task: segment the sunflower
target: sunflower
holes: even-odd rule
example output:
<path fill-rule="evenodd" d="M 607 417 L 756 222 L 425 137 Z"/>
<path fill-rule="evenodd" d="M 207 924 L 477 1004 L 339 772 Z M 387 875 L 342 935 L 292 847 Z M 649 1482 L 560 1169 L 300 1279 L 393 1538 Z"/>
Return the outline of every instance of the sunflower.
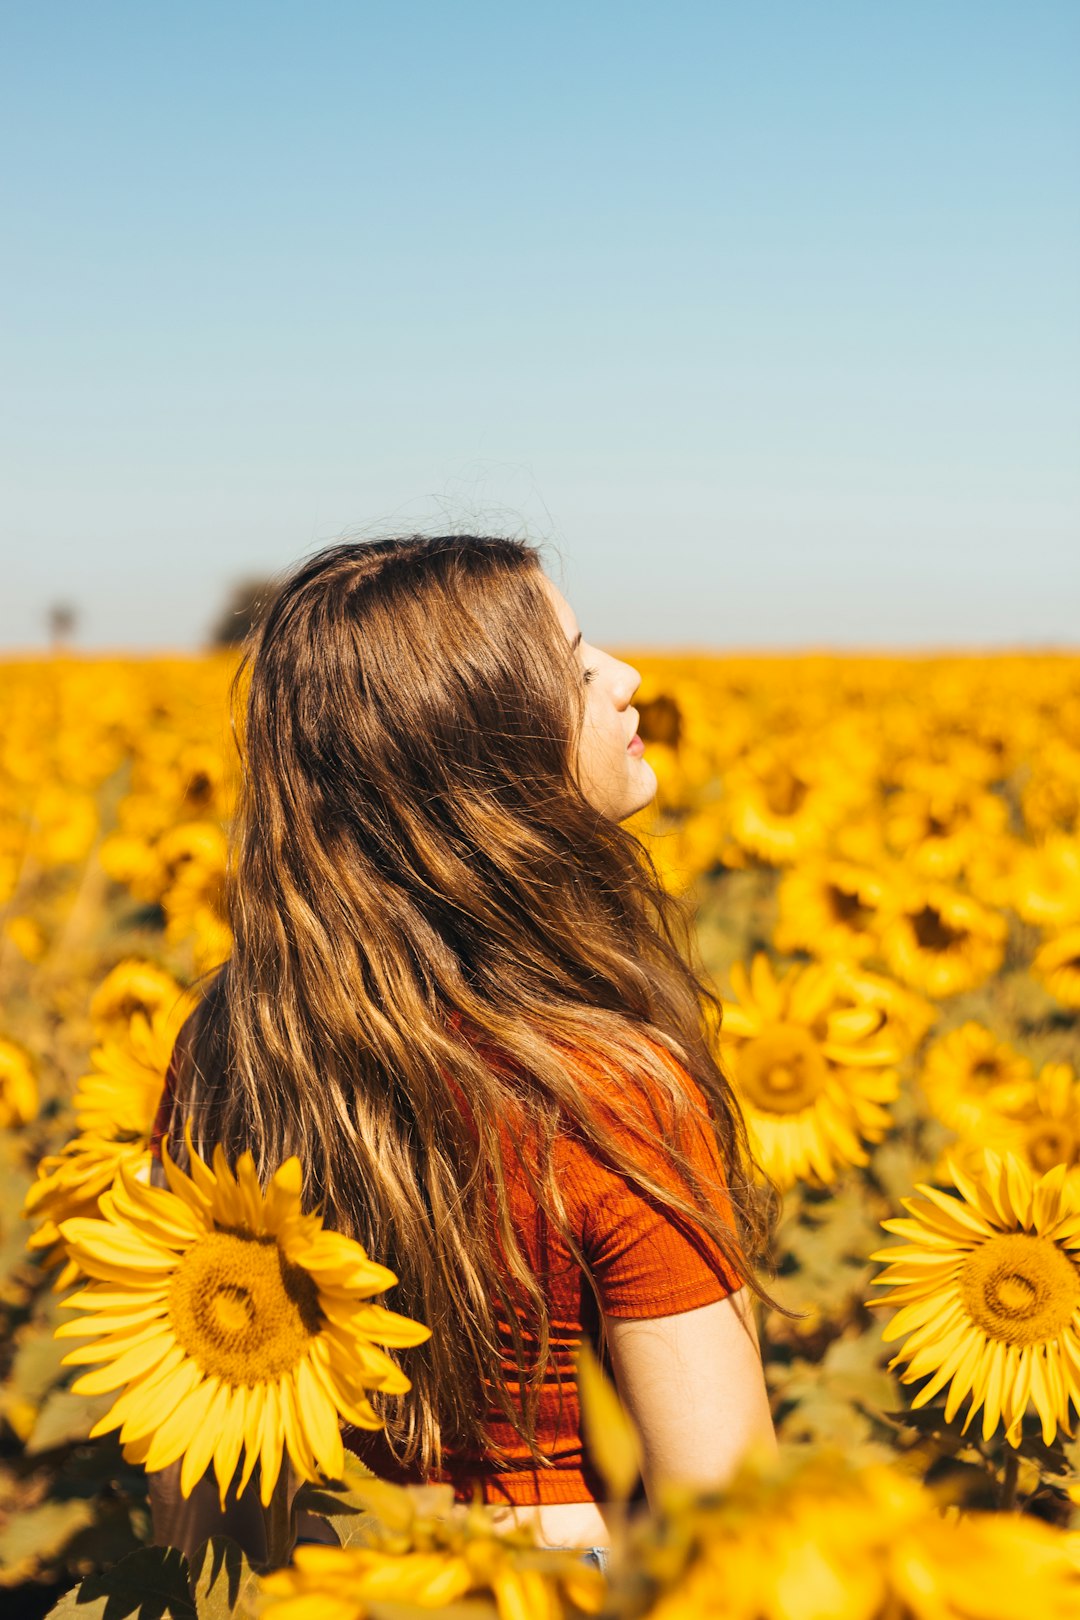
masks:
<path fill-rule="evenodd" d="M 1020 857 L 1028 846 L 1019 839 L 1006 833 L 983 840 L 970 852 L 965 869 L 966 887 L 976 900 L 993 911 L 1012 907 L 1016 867 Z"/>
<path fill-rule="evenodd" d="M 79 1080 L 73 1102 L 79 1134 L 57 1153 L 45 1156 L 37 1166 L 37 1178 L 24 1199 L 23 1216 L 38 1223 L 26 1246 L 41 1253 L 46 1269 L 62 1267 L 53 1288 L 64 1289 L 77 1279 L 78 1270 L 60 1238 L 59 1225 L 67 1219 L 96 1215 L 99 1197 L 108 1190 L 122 1166 L 142 1172 L 146 1167 L 148 1146 L 176 1038 L 196 999 L 149 964 L 122 963 L 103 983 L 97 994 L 109 987 L 98 1006 L 103 1014 L 119 1011 L 127 1000 L 162 998 L 151 1014 L 135 1010 L 125 1027 L 109 1018 L 103 1043 L 91 1052 L 92 1071 Z"/>
<path fill-rule="evenodd" d="M 886 1616 L 907 1620 L 1028 1620 L 1032 1614 L 1054 1615 L 1054 1620 L 1080 1620 L 1080 1578 L 1070 1533 L 1028 1515 L 957 1511 L 948 1486 L 929 1487 L 884 1462 L 853 1467 L 838 1449 L 825 1447 L 793 1450 L 759 1480 L 750 1479 L 745 1464 L 720 1496 L 671 1499 L 665 1519 L 641 1526 L 635 1539 L 633 1565 L 638 1582 L 653 1594 L 648 1620 L 880 1620 Z"/>
<path fill-rule="evenodd" d="M 634 701 L 638 716 L 638 733 L 646 744 L 647 756 L 658 778 L 657 803 L 662 813 L 690 811 L 698 807 L 717 771 L 717 745 L 723 740 L 711 711 L 694 684 L 685 678 L 671 683 L 661 683 L 647 673 Z M 734 737 L 737 747 L 743 743 L 742 731 Z M 728 717 L 726 732 L 730 735 L 732 717 Z"/>
<path fill-rule="evenodd" d="M 111 1185 L 123 1165 L 143 1172 L 148 1162 L 148 1147 L 175 1037 L 193 1002 L 186 995 L 149 1019 L 139 1012 L 130 1019 L 126 1036 L 113 1032 L 91 1053 L 94 1069 L 79 1081 L 73 1102 L 80 1133 L 55 1154 L 47 1155 L 38 1162 L 37 1177 L 24 1199 L 23 1217 L 39 1223 L 26 1245 L 33 1251 L 42 1251 L 45 1268 L 64 1267 L 53 1286 L 58 1289 L 69 1286 L 79 1274 L 60 1238 L 59 1224 L 67 1219 L 97 1214 L 98 1199 Z"/>
<path fill-rule="evenodd" d="M 905 774 L 906 785 L 890 797 L 882 813 L 887 845 L 906 858 L 912 870 L 930 878 L 948 880 L 957 877 L 977 849 L 1006 832 L 1009 810 L 1004 800 L 990 792 L 977 790 L 948 767 L 923 761 L 911 764 Z"/>
<path fill-rule="evenodd" d="M 82 1314 L 57 1328 L 57 1336 L 92 1339 L 63 1358 L 69 1364 L 101 1363 L 73 1384 L 75 1394 L 121 1393 L 90 1436 L 118 1429 L 126 1458 L 154 1472 L 182 1458 L 181 1491 L 187 1496 L 212 1463 L 222 1501 L 244 1453 L 241 1493 L 258 1461 L 261 1465 L 261 1500 L 269 1504 L 286 1450 L 299 1478 L 341 1477 L 345 1463 L 337 1416 L 365 1429 L 383 1426 L 365 1392 L 405 1393 L 411 1382 L 378 1345 L 415 1346 L 429 1337 L 428 1328 L 366 1300 L 397 1282 L 394 1273 L 370 1260 L 358 1242 L 324 1228 L 319 1217 L 301 1212 L 301 1164 L 294 1156 L 281 1165 L 264 1193 L 250 1154 L 242 1154 L 233 1175 L 219 1146 L 210 1169 L 195 1152 L 188 1137 L 191 1176 L 184 1174 L 162 1150 L 168 1189 L 146 1185 L 125 1168 L 100 1202 L 103 1219 L 76 1218 L 61 1223 L 61 1234 L 77 1264 L 94 1281 L 64 1303 Z"/>
<path fill-rule="evenodd" d="M 1069 747 L 1063 738 L 1055 738 L 1043 750 L 1032 766 L 1032 773 L 1019 795 L 1024 824 L 1035 838 L 1057 831 L 1064 832 L 1080 824 L 1080 751 Z"/>
<path fill-rule="evenodd" d="M 760 859 L 776 866 L 792 864 L 825 847 L 833 830 L 850 814 L 853 784 L 845 780 L 832 761 L 810 758 L 804 750 L 791 743 L 759 747 L 727 771 L 724 783 L 725 803 L 734 840 Z"/>
<path fill-rule="evenodd" d="M 148 1143 L 178 1033 L 197 1002 L 194 994 L 179 992 L 178 986 L 175 995 L 149 1017 L 138 1011 L 130 1019 L 125 1033 L 111 1032 L 91 1054 L 92 1070 L 78 1081 L 73 1102 L 77 1124 L 83 1133 L 114 1138 L 138 1138 Z"/>
<path fill-rule="evenodd" d="M 178 803 L 178 821 L 201 817 L 215 817 L 223 821 L 227 820 L 235 807 L 235 782 L 226 756 L 221 749 L 202 743 L 191 743 L 182 750 L 174 766 L 176 780 L 174 793 Z"/>
<path fill-rule="evenodd" d="M 683 894 L 702 874 L 721 863 L 727 848 L 726 829 L 717 807 L 711 806 L 703 810 L 675 818 L 664 817 L 662 822 L 653 814 L 644 814 L 633 828 L 652 860 L 666 890 L 672 894 Z"/>
<path fill-rule="evenodd" d="M 1038 846 L 1026 848 L 1017 861 L 1013 884 L 1013 905 L 1023 919 L 1040 927 L 1061 931 L 1080 922 L 1080 837 L 1052 833 Z"/>
<path fill-rule="evenodd" d="M 1004 956 L 1007 928 L 1005 917 L 948 886 L 911 879 L 900 889 L 897 902 L 881 925 L 881 951 L 890 970 L 905 984 L 940 999 L 978 986 L 998 970 Z"/>
<path fill-rule="evenodd" d="M 981 1406 L 984 1442 L 1003 1424 L 1006 1442 L 1017 1447 L 1028 1402 L 1035 1406 L 1046 1445 L 1052 1444 L 1059 1426 L 1070 1436 L 1069 1402 L 1080 1412 L 1080 1193 L 1061 1163 L 1037 1180 L 1019 1155 L 984 1150 L 982 1175 L 971 1178 L 952 1160 L 949 1172 L 958 1195 L 919 1182 L 924 1198 L 900 1200 L 913 1217 L 884 1220 L 881 1226 L 909 1240 L 905 1245 L 876 1250 L 869 1259 L 890 1262 L 875 1283 L 894 1290 L 888 1298 L 869 1299 L 868 1305 L 902 1306 L 882 1334 L 886 1342 L 908 1335 L 889 1367 L 908 1364 L 900 1379 L 904 1384 L 932 1375 L 911 1401 L 920 1408 L 948 1384 L 944 1415 L 950 1423 L 966 1396 L 972 1396 L 963 1433 Z"/>
<path fill-rule="evenodd" d="M 118 831 L 111 834 L 103 840 L 99 850 L 99 860 L 104 871 L 113 882 L 128 889 L 136 899 L 148 905 L 156 904 L 161 895 L 161 879 L 160 866 L 152 840 L 137 832 Z"/>
<path fill-rule="evenodd" d="M 1038 949 L 1031 963 L 1031 971 L 1058 1001 L 1070 1008 L 1080 1008 L 1080 926 L 1066 930 L 1050 939 Z"/>
<path fill-rule="evenodd" d="M 419 1512 L 409 1491 L 380 1481 L 355 1481 L 354 1492 L 375 1517 L 361 1547 L 299 1546 L 290 1567 L 264 1576 L 260 1582 L 260 1611 L 270 1620 L 362 1620 L 372 1602 L 440 1609 L 469 1594 L 492 1596 L 499 1620 L 560 1620 L 566 1598 L 576 1612 L 597 1613 L 603 1605 L 606 1584 L 601 1573 L 584 1565 L 577 1553 L 537 1548 L 530 1527 L 497 1532 L 483 1507 L 454 1507 L 449 1489 L 443 1500 L 444 1512 Z"/>
<path fill-rule="evenodd" d="M 161 903 L 167 918 L 166 934 L 171 943 L 181 944 L 188 940 L 192 941 L 195 972 L 201 974 L 220 966 L 231 953 L 233 945 L 225 886 L 225 869 L 202 863 L 193 863 L 183 869 L 163 896 Z"/>
<path fill-rule="evenodd" d="M 885 1106 L 898 1096 L 899 1079 L 895 1066 L 901 1055 L 898 1044 L 882 1036 L 885 1014 L 875 1006 L 839 1007 L 837 973 L 832 964 L 812 964 L 802 969 L 790 968 L 779 982 L 764 952 L 755 954 L 748 976 L 742 963 L 733 964 L 730 977 L 739 1002 L 724 1001 L 720 1043 L 732 1057 L 735 1082 L 759 1161 L 785 1190 L 803 1178 L 830 1184 L 842 1165 L 869 1163 L 863 1141 L 880 1142 L 892 1122 Z"/>
<path fill-rule="evenodd" d="M 101 1195 L 109 1189 L 123 1165 L 140 1174 L 149 1168 L 149 1153 L 144 1140 L 112 1139 L 83 1133 L 64 1146 L 57 1154 L 44 1156 L 38 1163 L 37 1178 L 25 1195 L 23 1217 L 38 1223 L 27 1241 L 27 1249 L 41 1253 L 45 1269 L 62 1268 L 53 1285 L 58 1292 L 77 1280 L 79 1273 L 60 1236 L 59 1222 L 76 1216 L 96 1214 Z"/>
<path fill-rule="evenodd" d="M 90 1002 L 90 1017 L 95 1028 L 101 1035 L 115 1030 L 126 1034 L 134 1014 L 140 1013 L 149 1020 L 158 1012 L 166 1012 L 182 995 L 181 987 L 170 973 L 152 962 L 136 958 L 126 958 L 118 963 L 108 974 L 95 991 Z"/>
<path fill-rule="evenodd" d="M 998 1108 L 987 1106 L 980 1118 L 978 1140 L 970 1138 L 957 1143 L 948 1150 L 970 1175 L 980 1163 L 982 1150 L 988 1145 L 999 1153 L 1010 1151 L 1019 1154 L 1037 1176 L 1062 1163 L 1066 1167 L 1068 1179 L 1080 1187 L 1080 1081 L 1069 1062 L 1055 1061 L 1044 1064 L 1037 1078 L 1009 1105 Z M 938 1168 L 944 1169 L 947 1161 L 945 1153 Z"/>
<path fill-rule="evenodd" d="M 227 841 L 224 829 L 213 821 L 188 821 L 171 826 L 158 841 L 156 852 L 161 874 L 160 894 L 164 895 L 183 873 L 196 882 L 203 872 L 216 876 L 225 870 L 227 858 Z"/>
<path fill-rule="evenodd" d="M 937 1040 L 927 1049 L 918 1081 L 932 1114 L 960 1135 L 975 1135 L 993 1115 L 1024 1106 L 1032 1095 L 1033 1069 L 1029 1060 L 976 1021 L 970 1020 Z"/>
<path fill-rule="evenodd" d="M 38 1100 L 37 1086 L 29 1053 L 21 1045 L 0 1037 L 0 1129 L 28 1124 L 37 1114 Z"/>
<path fill-rule="evenodd" d="M 1080 1178 L 1080 1080 L 1070 1063 L 1063 1061 L 1052 1061 L 1043 1065 L 1035 1082 L 1034 1095 L 1029 1105 L 1019 1111 L 1016 1123 L 1022 1139 L 1021 1151 L 1033 1172 L 1038 1175 L 1063 1162 L 1071 1179 Z"/>
<path fill-rule="evenodd" d="M 861 960 L 876 950 L 876 926 L 888 880 L 870 867 L 833 857 L 808 860 L 783 875 L 778 888 L 779 919 L 774 932 L 774 944 L 780 952 L 805 950 L 827 961 L 836 958 Z"/>
<path fill-rule="evenodd" d="M 838 1006 L 871 1007 L 880 1010 L 884 1017 L 879 1037 L 894 1042 L 905 1052 L 914 1050 L 939 1016 L 937 1007 L 925 998 L 905 988 L 889 977 L 872 973 L 850 961 L 839 960 L 833 963 Z"/>

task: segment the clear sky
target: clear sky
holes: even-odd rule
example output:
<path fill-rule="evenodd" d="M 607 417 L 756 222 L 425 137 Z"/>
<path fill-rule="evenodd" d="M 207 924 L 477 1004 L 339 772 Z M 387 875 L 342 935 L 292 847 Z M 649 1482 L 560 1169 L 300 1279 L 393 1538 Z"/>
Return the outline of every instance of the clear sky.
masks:
<path fill-rule="evenodd" d="M 661 646 L 1080 645 L 1080 3 L 1076 0 L 858 0 L 651 0 L 379 0 L 213 0 L 6 0 L 0 7 L 0 118 L 3 124 L 3 482 L 0 647 L 40 645 L 49 602 L 74 602 L 81 646 L 196 646 L 237 576 L 269 573 L 339 535 L 473 526 L 550 540 L 589 640 Z"/>

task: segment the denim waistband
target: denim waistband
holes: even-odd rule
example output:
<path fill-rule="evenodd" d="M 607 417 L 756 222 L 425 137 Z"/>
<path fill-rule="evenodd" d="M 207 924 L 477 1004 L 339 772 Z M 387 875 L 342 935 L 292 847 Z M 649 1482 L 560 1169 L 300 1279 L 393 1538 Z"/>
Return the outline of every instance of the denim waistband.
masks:
<path fill-rule="evenodd" d="M 607 1572 L 609 1557 L 609 1548 L 601 1546 L 582 1549 L 582 1561 L 597 1568 L 603 1573 Z"/>

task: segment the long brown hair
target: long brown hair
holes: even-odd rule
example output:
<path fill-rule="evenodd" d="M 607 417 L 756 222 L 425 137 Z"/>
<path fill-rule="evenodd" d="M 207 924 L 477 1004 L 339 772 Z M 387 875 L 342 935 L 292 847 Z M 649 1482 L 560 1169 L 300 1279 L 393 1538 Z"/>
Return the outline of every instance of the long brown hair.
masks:
<path fill-rule="evenodd" d="M 520 540 L 455 535 L 334 545 L 298 566 L 248 640 L 235 691 L 247 690 L 242 739 L 243 776 L 229 885 L 235 945 L 182 1038 L 171 1147 L 182 1157 L 181 1120 L 189 1118 L 201 1151 L 220 1141 L 230 1159 L 249 1148 L 265 1177 L 291 1152 L 302 1158 L 309 1203 L 399 1276 L 390 1304 L 433 1328 L 429 1342 L 408 1352 L 409 1395 L 383 1399 L 387 1441 L 399 1464 L 438 1469 L 444 1447 L 488 1450 L 484 1416 L 493 1400 L 537 1458 L 535 1416 L 549 1351 L 545 1297 L 513 1231 L 499 1122 L 513 1106 L 537 1145 L 535 1195 L 585 1270 L 550 1163 L 557 1129 L 572 1129 L 644 1192 L 707 1231 L 759 1298 L 775 1305 L 753 1274 L 779 1212 L 777 1188 L 756 1171 L 740 1111 L 707 1036 L 708 993 L 688 964 L 688 928 L 634 836 L 590 807 L 574 778 L 583 709 L 580 674 L 546 591 L 536 549 Z M 664 1053 L 686 1068 L 702 1089 L 727 1170 L 736 1231 L 726 1226 L 686 1156 L 668 1140 L 665 1150 L 686 1186 L 678 1195 L 612 1139 L 586 1071 L 619 1075 L 615 1109 L 624 1132 L 654 1154 L 663 1129 L 641 1098 L 659 1095 L 677 1126 L 695 1108 Z M 526 1398 L 515 1401 L 500 1365 L 498 1317 L 509 1323 Z"/>

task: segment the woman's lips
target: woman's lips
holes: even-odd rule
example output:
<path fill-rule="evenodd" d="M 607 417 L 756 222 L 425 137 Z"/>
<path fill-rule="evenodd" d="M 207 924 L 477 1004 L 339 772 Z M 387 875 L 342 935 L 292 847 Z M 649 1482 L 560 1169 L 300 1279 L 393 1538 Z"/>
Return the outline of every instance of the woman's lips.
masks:
<path fill-rule="evenodd" d="M 636 757 L 643 755 L 645 751 L 645 744 L 639 735 L 635 734 L 628 746 L 627 751 Z"/>

